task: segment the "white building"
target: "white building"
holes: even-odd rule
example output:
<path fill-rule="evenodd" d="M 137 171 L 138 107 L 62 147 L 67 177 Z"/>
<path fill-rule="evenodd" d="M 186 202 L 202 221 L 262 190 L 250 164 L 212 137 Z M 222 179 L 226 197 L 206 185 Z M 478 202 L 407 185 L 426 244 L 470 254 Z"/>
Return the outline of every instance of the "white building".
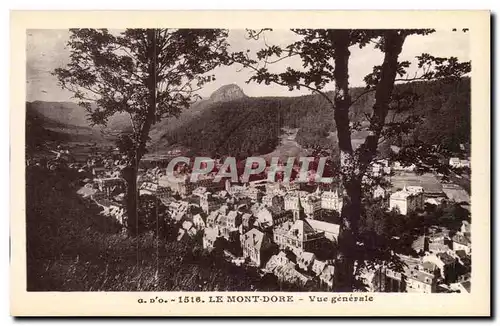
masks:
<path fill-rule="evenodd" d="M 205 228 L 203 236 L 203 248 L 209 250 L 213 249 L 214 247 L 215 241 L 217 240 L 218 234 L 217 230 L 216 230 L 212 228 Z"/>
<path fill-rule="evenodd" d="M 333 191 L 327 191 L 322 193 L 321 198 L 321 208 L 323 209 L 330 210 L 334 210 L 338 212 L 341 212 L 343 204 L 343 200 L 341 196 L 340 197 L 337 190 Z"/>
<path fill-rule="evenodd" d="M 285 210 L 298 210 L 299 208 L 299 196 L 302 201 L 302 203 L 309 194 L 308 192 L 304 191 L 291 191 L 285 195 L 284 202 L 284 206 Z"/>
<path fill-rule="evenodd" d="M 383 159 L 371 163 L 371 169 L 370 169 L 373 176 L 378 176 L 391 173 L 391 168 L 388 161 L 389 160 Z"/>
<path fill-rule="evenodd" d="M 374 189 L 373 194 L 373 198 L 375 199 L 380 198 L 385 199 L 387 194 L 386 190 L 382 187 L 379 185 Z"/>
<path fill-rule="evenodd" d="M 299 209 L 299 197 L 304 210 L 304 212 L 307 216 L 312 217 L 321 209 L 321 198 L 314 194 L 310 194 L 305 191 L 293 191 L 295 192 L 288 193 L 285 197 L 284 204 L 285 210 L 290 210 L 296 213 Z"/>
<path fill-rule="evenodd" d="M 204 213 L 209 214 L 223 205 L 224 201 L 223 199 L 213 196 L 210 192 L 206 191 L 203 195 L 200 196 L 200 206 Z"/>
<path fill-rule="evenodd" d="M 158 184 L 151 182 L 143 182 L 140 187 L 139 190 L 139 194 L 142 195 L 156 195 L 158 188 Z"/>
<path fill-rule="evenodd" d="M 340 225 L 317 220 L 310 219 L 306 219 L 307 222 L 312 226 L 315 231 L 319 232 L 323 232 L 325 237 L 326 238 L 332 241 L 337 242 L 340 231 Z"/>
<path fill-rule="evenodd" d="M 172 192 L 177 193 L 182 196 L 185 196 L 191 193 L 196 187 L 195 183 L 190 183 L 188 175 L 184 174 L 180 174 L 176 175 L 172 174 L 170 174 L 160 177 L 158 182 L 159 186 L 163 188 L 167 188 L 172 190 Z"/>
<path fill-rule="evenodd" d="M 394 193 L 390 197 L 389 206 L 389 210 L 392 210 L 394 208 L 398 208 L 401 215 L 406 215 L 414 211 L 424 209 L 424 203 L 423 188 L 418 186 L 406 187 L 406 185 L 403 189 Z"/>
<path fill-rule="evenodd" d="M 466 168 L 464 167 L 470 168 L 470 160 L 463 159 L 463 160 L 460 159 L 456 157 L 452 157 L 451 159 L 450 157 L 449 164 L 450 166 L 456 168 Z"/>
<path fill-rule="evenodd" d="M 396 162 L 393 163 L 392 168 L 393 170 L 398 171 L 404 171 L 411 172 L 415 171 L 416 167 L 416 165 L 415 164 L 405 165 L 401 164 L 401 163 L 396 161 Z"/>

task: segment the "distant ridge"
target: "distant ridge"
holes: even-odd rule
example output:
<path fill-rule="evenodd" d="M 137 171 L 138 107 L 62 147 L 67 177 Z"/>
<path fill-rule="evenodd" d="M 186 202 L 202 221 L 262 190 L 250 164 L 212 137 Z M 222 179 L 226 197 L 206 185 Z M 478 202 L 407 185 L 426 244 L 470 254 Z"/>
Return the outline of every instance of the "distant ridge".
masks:
<path fill-rule="evenodd" d="M 151 153 L 168 152 L 171 147 L 187 148 L 194 153 L 206 155 L 238 155 L 242 157 L 272 153 L 280 144 L 284 127 L 298 129 L 295 139 L 298 145 L 289 149 L 318 147 L 335 148 L 337 144 L 333 111 L 324 98 L 318 95 L 305 95 L 294 97 L 248 97 L 237 84 L 229 84 L 219 88 L 208 97 L 195 103 L 188 109 L 181 112 L 179 116 L 164 119 L 152 127 L 149 146 Z M 449 83 L 445 81 L 419 82 L 395 85 L 395 91 L 401 92 L 408 91 L 416 93 L 419 99 L 410 110 L 424 119 L 415 132 L 405 138 L 417 139 L 430 144 L 441 144 L 451 148 L 470 143 L 470 78 L 462 78 L 459 82 Z M 31 123 L 34 134 L 42 134 L 44 130 L 50 129 L 55 137 L 70 140 L 84 136 L 95 138 L 101 137 L 99 127 L 89 127 L 85 109 L 72 102 L 36 102 L 26 102 L 27 116 L 27 124 Z M 364 127 L 366 114 L 370 115 L 375 100 L 373 94 L 368 94 L 358 99 L 349 112 L 351 122 L 359 122 Z M 126 115 L 115 115 L 110 120 L 106 131 L 122 131 L 130 127 L 130 121 Z M 354 145 L 359 145 L 367 134 L 362 131 L 352 135 Z M 365 91 L 363 88 L 351 88 L 353 98 Z M 404 138 L 391 140 L 390 145 L 398 145 Z M 402 112 L 400 118 L 404 118 L 407 112 Z M 392 120 L 392 112 L 387 118 Z"/>

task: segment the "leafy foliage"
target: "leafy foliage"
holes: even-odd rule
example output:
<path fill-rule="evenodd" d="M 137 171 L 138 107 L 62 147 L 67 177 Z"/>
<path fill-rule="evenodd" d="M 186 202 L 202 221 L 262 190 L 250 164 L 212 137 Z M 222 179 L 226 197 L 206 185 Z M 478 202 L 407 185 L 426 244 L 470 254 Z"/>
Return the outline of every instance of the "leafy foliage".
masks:
<path fill-rule="evenodd" d="M 220 64 L 227 63 L 227 31 L 219 29 L 128 29 L 117 35 L 111 33 L 106 29 L 72 29 L 68 45 L 70 49 L 70 61 L 66 68 L 59 68 L 54 71 L 62 87 L 72 91 L 80 106 L 87 108 L 90 125 L 106 125 L 111 116 L 124 113 L 129 115 L 132 131 L 128 137 L 128 145 L 125 149 L 126 161 L 122 169 L 122 174 L 128 185 L 127 194 L 127 208 L 130 232 L 134 235 L 137 231 L 136 181 L 138 164 L 146 152 L 152 126 L 165 118 L 178 116 L 183 109 L 187 109 L 197 98 L 196 92 L 206 83 L 214 80 L 214 75 L 207 74 Z"/>
<path fill-rule="evenodd" d="M 418 68 L 423 70 L 420 75 L 411 77 L 407 75 L 408 61 L 398 61 L 406 39 L 410 35 L 428 35 L 435 31 L 428 29 L 385 30 L 313 29 L 298 29 L 292 30 L 300 39 L 286 46 L 268 46 L 257 53 L 257 59 L 252 59 L 248 53 L 233 53 L 233 59 L 254 72 L 248 80 L 260 83 L 282 85 L 292 90 L 304 87 L 322 96 L 329 104 L 329 108 L 334 112 L 340 157 L 340 174 L 347 196 L 347 202 L 343 207 L 341 229 L 339 236 L 339 253 L 336 265 L 336 282 L 338 291 L 352 291 L 355 284 L 356 262 L 360 261 L 357 253 L 358 249 L 359 225 L 362 208 L 362 181 L 373 160 L 377 157 L 379 144 L 388 138 L 399 137 L 412 131 L 420 120 L 419 116 L 405 115 L 402 120 L 396 119 L 396 113 L 407 110 L 415 100 L 414 95 L 395 96 L 394 87 L 397 82 L 405 82 L 421 80 L 457 80 L 471 71 L 470 62 L 459 63 L 457 58 L 440 58 L 425 54 L 418 57 L 419 63 Z M 353 100 L 349 82 L 350 46 L 366 47 L 369 43 L 375 43 L 374 47 L 383 53 L 382 63 L 373 67 L 373 71 L 365 77 L 365 95 L 373 91 L 375 99 L 371 112 L 365 114 L 366 125 L 352 120 L 351 107 L 359 97 Z M 298 56 L 302 63 L 302 70 L 287 67 L 283 72 L 271 72 L 266 66 L 291 57 Z M 366 137 L 356 149 L 352 133 L 352 129 L 366 132 Z M 250 31 L 249 36 L 257 39 L 262 32 Z M 325 91 L 330 84 L 334 84 L 332 95 Z M 388 112 L 392 110 L 392 120 L 387 122 Z"/>
<path fill-rule="evenodd" d="M 227 30 L 222 30 L 184 29 L 128 29 L 116 36 L 106 29 L 72 29 L 69 44 L 71 51 L 70 62 L 66 68 L 57 68 L 54 73 L 58 78 L 62 87 L 72 91 L 79 104 L 87 109 L 90 123 L 105 126 L 110 117 L 118 113 L 129 113 L 134 133 L 133 138 L 137 148 L 144 147 L 150 127 L 163 118 L 178 116 L 181 110 L 188 108 L 196 97 L 195 92 L 205 83 L 214 79 L 213 75 L 205 75 L 225 60 Z M 150 101 L 153 96 L 154 104 Z"/>

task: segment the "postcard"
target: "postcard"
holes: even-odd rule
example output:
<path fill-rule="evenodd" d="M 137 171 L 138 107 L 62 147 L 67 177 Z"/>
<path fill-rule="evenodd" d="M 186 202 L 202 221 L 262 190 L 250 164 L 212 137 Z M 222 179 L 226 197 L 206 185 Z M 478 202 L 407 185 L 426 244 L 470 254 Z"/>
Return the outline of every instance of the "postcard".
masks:
<path fill-rule="evenodd" d="M 11 315 L 17 316 L 490 316 L 490 14 L 486 11 L 12 11 L 11 16 Z"/>

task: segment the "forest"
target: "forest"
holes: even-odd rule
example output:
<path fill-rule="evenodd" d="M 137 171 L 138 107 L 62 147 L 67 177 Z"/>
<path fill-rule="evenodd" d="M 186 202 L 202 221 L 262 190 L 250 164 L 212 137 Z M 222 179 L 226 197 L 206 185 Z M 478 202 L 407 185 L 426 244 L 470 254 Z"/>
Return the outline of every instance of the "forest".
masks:
<path fill-rule="evenodd" d="M 335 149 L 335 125 L 332 112 L 324 98 L 319 95 L 306 95 L 298 97 L 266 97 L 258 98 L 246 97 L 230 101 L 214 103 L 195 118 L 186 123 L 166 132 L 156 146 L 165 146 L 180 145 L 190 148 L 195 154 L 215 156 L 228 155 L 243 157 L 268 153 L 274 150 L 279 143 L 283 127 L 300 128 L 295 141 L 305 148 L 317 146 L 327 149 Z M 396 85 L 395 94 L 410 94 L 414 100 L 408 109 L 399 113 L 396 119 L 402 119 L 410 115 L 420 117 L 419 121 L 408 135 L 390 140 L 392 146 L 419 140 L 428 144 L 440 145 L 452 151 L 457 151 L 461 144 L 468 144 L 470 140 L 470 78 L 463 78 L 457 81 L 416 82 Z M 350 114 L 353 122 L 362 126 L 367 114 L 371 113 L 374 100 L 374 93 L 365 93 L 363 88 L 352 88 L 351 96 L 355 101 L 351 109 Z M 386 119 L 393 119 L 395 109 Z M 356 140 L 356 132 L 352 136 Z M 364 133 L 359 130 L 358 135 Z"/>

